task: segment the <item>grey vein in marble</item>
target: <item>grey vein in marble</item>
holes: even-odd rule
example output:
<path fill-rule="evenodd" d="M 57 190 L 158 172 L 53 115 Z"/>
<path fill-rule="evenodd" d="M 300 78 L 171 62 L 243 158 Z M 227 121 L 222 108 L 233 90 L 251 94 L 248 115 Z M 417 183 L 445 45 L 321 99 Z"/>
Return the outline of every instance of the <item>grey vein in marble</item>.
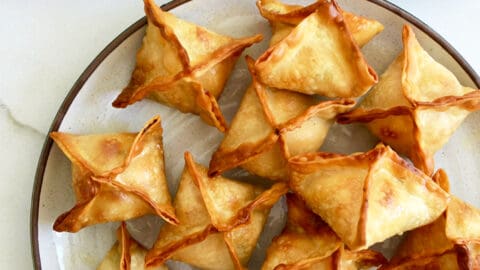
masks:
<path fill-rule="evenodd" d="M 19 128 L 27 131 L 38 136 L 44 137 L 47 135 L 32 126 L 23 123 L 16 119 L 9 107 L 0 99 L 0 110 L 4 113 L 5 113 L 7 117 L 12 123 L 14 125 Z"/>

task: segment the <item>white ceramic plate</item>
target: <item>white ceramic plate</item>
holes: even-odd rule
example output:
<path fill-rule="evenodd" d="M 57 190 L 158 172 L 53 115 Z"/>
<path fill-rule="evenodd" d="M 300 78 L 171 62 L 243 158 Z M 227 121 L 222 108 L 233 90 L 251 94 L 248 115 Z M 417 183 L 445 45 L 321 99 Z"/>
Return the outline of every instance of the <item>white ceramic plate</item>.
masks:
<path fill-rule="evenodd" d="M 170 188 L 174 195 L 183 163 L 183 153 L 188 150 L 192 152 L 196 160 L 208 166 L 211 155 L 222 139 L 222 134 L 215 129 L 204 124 L 196 115 L 184 114 L 154 102 L 145 100 L 121 110 L 111 107 L 111 102 L 128 82 L 135 62 L 135 54 L 141 43 L 144 31 L 145 20 L 141 19 L 126 30 L 102 51 L 77 81 L 64 102 L 52 124 L 51 132 L 56 130 L 75 133 L 101 133 L 126 131 L 137 132 L 152 115 L 161 114 L 164 131 L 165 159 Z M 56 217 L 74 206 L 74 196 L 71 185 L 70 163 L 57 147 L 47 138 L 38 166 L 32 202 L 32 248 L 36 269 L 95 269 L 115 240 L 114 232 L 119 223 L 102 224 L 86 228 L 75 234 L 54 232 L 51 227 Z M 440 37 L 417 19 L 395 6 L 380 0 L 344 0 L 339 3 L 346 10 L 377 19 L 385 25 L 385 30 L 362 49 L 369 62 L 380 75 L 401 50 L 401 27 L 406 23 L 412 25 L 421 44 L 435 59 L 450 69 L 464 85 L 479 88 L 480 80 L 466 62 Z M 218 32 L 238 37 L 261 33 L 265 36 L 263 42 L 246 50 L 246 54 L 257 57 L 266 49 L 270 35 L 268 23 L 260 16 L 253 0 L 235 1 L 204 0 L 189 2 L 174 8 L 172 12 L 178 16 Z M 445 168 L 452 180 L 452 193 L 480 208 L 480 184 L 478 180 L 480 173 L 480 144 L 480 113 L 469 116 L 445 147 L 435 155 L 437 167 Z M 346 153 L 369 150 L 377 141 L 360 125 L 339 126 L 335 124 L 321 150 Z M 220 100 L 220 106 L 229 122 L 232 118 L 250 80 L 244 59 L 240 58 Z M 273 209 L 260 241 L 249 265 L 249 269 L 259 269 L 266 249 L 272 237 L 279 233 L 284 223 L 284 206 L 282 200 Z M 130 231 L 135 238 L 147 246 L 151 246 L 162 222 L 159 218 L 150 216 L 128 222 Z M 397 241 L 389 241 L 384 244 L 376 245 L 377 249 L 390 253 Z M 168 263 L 175 269 L 190 269 L 188 266 L 178 263 Z M 231 177 L 242 178 L 247 176 L 238 170 L 230 173 Z"/>

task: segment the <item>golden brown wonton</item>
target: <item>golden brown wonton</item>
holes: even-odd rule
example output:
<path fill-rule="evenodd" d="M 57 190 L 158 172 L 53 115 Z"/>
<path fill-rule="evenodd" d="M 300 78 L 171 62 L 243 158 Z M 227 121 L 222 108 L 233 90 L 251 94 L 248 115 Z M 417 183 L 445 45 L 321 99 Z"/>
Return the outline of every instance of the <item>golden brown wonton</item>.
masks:
<path fill-rule="evenodd" d="M 367 64 L 359 47 L 351 33 L 348 24 L 342 14 L 343 12 L 334 1 L 320 1 L 306 8 L 283 5 L 275 1 L 267 1 L 268 4 L 258 4 L 263 15 L 271 20 L 272 25 L 277 34 L 273 36 L 273 46 L 257 59 L 255 66 L 259 80 L 267 86 L 309 94 L 318 94 L 330 97 L 357 97 L 363 95 L 377 80 L 377 76 L 374 70 Z M 370 37 L 379 31 L 370 32 L 369 28 L 363 29 L 354 29 L 364 35 L 357 38 L 363 42 L 368 41 Z M 351 14 L 347 16 L 354 25 L 368 26 L 368 20 L 360 20 L 354 21 L 355 16 Z M 287 24 L 298 22 L 297 18 L 307 14 L 310 14 L 298 23 L 291 32 Z"/>
<path fill-rule="evenodd" d="M 429 175 L 433 173 L 434 166 L 433 157 L 434 153 L 442 147 L 469 113 L 480 108 L 480 91 L 467 87 L 463 87 L 449 70 L 437 62 L 420 46 L 411 28 L 406 24 L 403 29 L 403 40 L 404 50 L 382 75 L 379 82 L 368 94 L 357 109 L 340 117 L 339 123 L 365 122 L 370 130 L 385 143 L 390 145 L 398 152 L 409 156 L 416 166 Z"/>
<path fill-rule="evenodd" d="M 285 181 L 288 179 L 287 160 L 290 156 L 307 152 L 316 151 L 322 144 L 328 132 L 330 126 L 338 114 L 350 110 L 355 104 L 353 100 L 347 99 L 342 99 L 331 101 L 318 102 L 310 96 L 266 87 L 257 81 L 254 73 L 252 87 L 247 89 L 239 108 L 223 141 L 211 158 L 209 171 L 209 175 L 218 175 L 227 170 L 235 167 L 241 166 L 252 173 L 273 180 Z M 248 62 L 251 68 L 253 63 L 249 58 Z"/>
<path fill-rule="evenodd" d="M 221 177 L 209 178 L 207 174 L 207 169 L 200 165 L 195 164 L 190 154 L 186 153 L 185 157 L 186 167 L 182 176 L 174 203 L 180 223 L 177 227 L 167 223 L 161 228 L 155 246 L 147 253 L 146 264 L 151 265 L 161 264 L 168 259 L 182 261 L 202 269 L 240 269 L 247 264 L 256 244 L 267 218 L 270 209 L 281 196 L 287 192 L 288 188 L 284 183 L 277 184 L 266 190 L 247 183 L 242 183 Z"/>
<path fill-rule="evenodd" d="M 351 100 L 345 99 L 334 101 L 321 102 L 315 101 L 312 97 L 298 93 L 267 87 L 262 84 L 253 76 L 253 83 L 247 90 L 242 100 L 239 108 L 226 135 L 219 148 L 212 157 L 209 170 L 209 175 L 217 175 L 229 169 L 240 166 L 257 175 L 274 180 L 287 180 L 288 176 L 286 165 L 288 157 L 306 152 L 316 151 L 322 144 L 334 117 L 339 113 L 349 111 L 355 103 Z M 298 22 L 309 15 L 321 2 L 308 7 L 292 6 L 286 5 L 276 1 L 257 1 L 260 12 L 271 24 L 273 33 L 271 45 L 292 31 Z M 352 25 L 356 25 L 355 30 L 356 35 L 363 37 L 364 44 L 382 29 L 376 21 L 366 19 L 355 15 L 350 15 Z M 247 61 L 252 73 L 254 68 L 251 61 Z"/>
<path fill-rule="evenodd" d="M 54 131 L 50 135 L 63 152 L 72 161 L 72 170 L 73 186 L 77 203 L 72 209 L 58 217 L 53 226 L 56 231 L 62 231 L 75 232 L 87 226 L 100 223 L 125 220 L 148 214 L 155 214 L 160 216 L 168 222 L 174 224 L 178 223 L 171 200 L 164 172 L 164 163 L 162 139 L 162 130 L 160 117 L 156 116 L 147 122 L 145 126 L 138 134 L 124 133 L 108 134 L 76 135 Z"/>
<path fill-rule="evenodd" d="M 129 84 L 115 100 L 113 106 L 123 108 L 148 96 L 153 99 L 184 112 L 194 113 L 199 115 L 207 123 L 222 131 L 226 130 L 226 124 L 216 100 L 220 95 L 237 59 L 244 49 L 261 40 L 261 35 L 241 39 L 237 39 L 217 34 L 206 29 L 179 19 L 170 13 L 164 12 L 156 6 L 153 0 L 145 0 L 145 10 L 148 21 L 146 32 L 142 46 L 137 54 L 137 62 Z"/>
<path fill-rule="evenodd" d="M 117 236 L 118 240 L 110 250 L 105 257 L 97 269 L 98 270 L 167 270 L 168 268 L 163 265 L 152 267 L 145 267 L 145 257 L 147 250 L 133 239 L 129 234 L 125 224 L 123 221 L 121 225 L 117 231 Z"/>
<path fill-rule="evenodd" d="M 311 153 L 292 157 L 289 161 L 291 176 L 290 185 L 293 191 L 304 200 L 311 210 L 321 216 L 351 250 L 361 250 L 390 237 L 432 222 L 445 210 L 448 200 L 448 195 L 426 175 L 399 157 L 390 147 L 380 144 L 369 152 L 346 155 L 327 153 Z"/>
<path fill-rule="evenodd" d="M 273 29 L 273 35 L 270 44 L 273 45 L 277 43 L 290 33 L 300 22 L 314 12 L 320 6 L 326 1 L 324 0 L 319 0 L 312 4 L 307 6 L 291 5 L 285 4 L 275 0 L 257 0 L 257 6 L 262 16 L 268 19 Z M 338 10 L 340 11 L 356 44 L 361 47 L 367 43 L 376 35 L 381 32 L 384 28 L 382 24 L 375 20 L 344 11 L 337 5 Z"/>
<path fill-rule="evenodd" d="M 381 269 L 458 269 L 467 270 L 480 269 L 480 210 L 462 201 L 454 196 L 451 196 L 451 199 L 445 212 L 436 220 L 432 223 L 409 232 L 389 264 Z M 448 178 L 443 170 L 438 170 L 434 177 L 447 192 L 448 190 Z"/>
<path fill-rule="evenodd" d="M 314 269 L 318 270 L 325 269 L 364 269 L 387 263 L 382 254 L 368 250 L 353 252 L 344 249 L 344 245 L 332 230 L 315 214 L 308 209 L 303 201 L 295 195 L 290 193 L 287 197 L 288 212 L 287 223 L 282 233 L 273 240 L 271 245 L 267 251 L 267 256 L 261 270 L 286 269 Z"/>

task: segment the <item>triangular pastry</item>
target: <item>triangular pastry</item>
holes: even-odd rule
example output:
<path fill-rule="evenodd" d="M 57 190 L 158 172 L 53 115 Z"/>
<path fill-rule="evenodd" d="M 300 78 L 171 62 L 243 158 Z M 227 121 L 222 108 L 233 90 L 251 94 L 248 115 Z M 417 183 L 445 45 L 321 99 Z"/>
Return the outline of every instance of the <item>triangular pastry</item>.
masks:
<path fill-rule="evenodd" d="M 286 226 L 280 235 L 273 239 L 272 243 L 267 250 L 267 256 L 261 270 L 286 269 L 322 269 L 326 270 L 341 269 L 366 269 L 386 263 L 386 259 L 379 253 L 368 250 L 359 251 L 355 252 L 346 250 L 343 243 L 321 218 L 309 210 L 303 201 L 290 192 L 287 196 L 288 213 Z"/>
<path fill-rule="evenodd" d="M 309 94 L 317 94 L 330 97 L 341 97 L 345 98 L 362 96 L 377 80 L 377 76 L 374 70 L 369 66 L 354 39 L 342 14 L 341 10 L 335 2 L 323 1 L 318 3 L 314 11 L 304 19 L 286 36 L 271 47 L 261 56 L 256 60 L 255 67 L 260 82 L 267 86 Z M 278 28 L 277 31 L 289 32 Z"/>
<path fill-rule="evenodd" d="M 383 269 L 458 269 L 467 270 L 480 269 L 480 210 L 462 201 L 458 198 L 452 195 L 446 211 L 436 220 L 432 223 L 409 232 L 399 247 L 396 253 L 389 264 L 381 268 Z M 446 174 L 443 170 L 439 170 L 434 176 L 435 180 L 448 191 L 448 178 Z"/>
<path fill-rule="evenodd" d="M 210 162 L 209 175 L 217 175 L 229 169 L 240 166 L 252 173 L 269 179 L 286 181 L 288 177 L 286 161 L 291 155 L 296 155 L 301 153 L 315 151 L 321 146 L 331 124 L 331 120 L 336 114 L 350 110 L 354 105 L 354 101 L 345 99 L 335 101 L 319 102 L 309 96 L 298 93 L 267 87 L 261 83 L 253 76 L 253 83 L 247 90 L 242 100 L 239 108 L 218 150 L 214 153 Z M 275 44 L 275 39 L 281 39 L 294 29 L 295 25 L 313 12 L 320 2 L 307 7 L 285 5 L 275 0 L 257 1 L 258 7 L 262 15 L 270 21 L 273 33 L 271 45 Z M 350 15 L 352 25 L 356 25 L 355 32 L 365 40 L 369 40 L 383 28 L 378 22 L 354 15 Z M 253 72 L 252 60 L 248 60 L 249 68 Z"/>
<path fill-rule="evenodd" d="M 277 43 L 290 33 L 300 22 L 314 12 L 319 6 L 323 5 L 324 0 L 319 0 L 307 6 L 293 5 L 286 4 L 276 0 L 257 0 L 257 6 L 262 16 L 269 21 L 273 29 L 273 35 L 269 44 L 273 45 Z M 384 28 L 382 24 L 376 20 L 357 15 L 343 10 L 337 5 L 338 11 L 339 9 L 353 38 L 357 45 L 361 47 L 367 43 L 376 35 L 381 32 Z"/>
<path fill-rule="evenodd" d="M 145 257 L 147 250 L 140 244 L 135 241 L 129 234 L 125 224 L 123 221 L 117 232 L 117 237 L 118 241 L 112 247 L 96 270 L 169 270 L 166 266 L 162 265 L 151 267 L 145 267 Z"/>
<path fill-rule="evenodd" d="M 209 175 L 217 175 L 233 167 L 241 166 L 252 173 L 275 181 L 284 181 L 288 180 L 287 160 L 290 156 L 318 150 L 322 144 L 328 132 L 329 128 L 338 114 L 350 110 L 355 104 L 353 100 L 347 99 L 319 102 L 307 95 L 269 88 L 258 82 L 254 73 L 253 76 L 253 84 L 246 92 L 230 127 L 227 131 L 224 139 L 210 161 Z M 248 60 L 250 67 L 252 66 L 252 61 Z"/>
<path fill-rule="evenodd" d="M 445 210 L 449 196 L 429 177 L 399 157 L 390 147 L 381 144 L 368 152 L 345 155 L 326 153 L 310 153 L 293 157 L 288 161 L 291 173 L 290 185 L 293 191 L 306 202 L 310 209 L 321 217 L 335 232 L 351 250 L 359 250 L 367 248 L 390 237 L 432 222 Z"/>
<path fill-rule="evenodd" d="M 450 71 L 432 58 L 419 44 L 412 29 L 406 24 L 403 29 L 403 51 L 381 76 L 380 81 L 368 94 L 357 109 L 339 117 L 339 123 L 365 122 L 370 130 L 385 143 L 390 145 L 397 151 L 410 157 L 416 166 L 429 175 L 433 173 L 434 166 L 433 155 L 443 146 L 469 113 L 480 108 L 480 91 L 467 87 L 462 86 Z"/>
<path fill-rule="evenodd" d="M 186 153 L 185 157 L 186 167 L 181 178 L 177 194 L 174 203 L 180 223 L 177 227 L 167 223 L 161 228 L 155 245 L 148 253 L 146 260 L 146 265 L 154 265 L 161 264 L 168 259 L 181 261 L 202 269 L 240 269 L 247 264 L 261 233 L 270 209 L 282 195 L 286 193 L 288 189 L 285 183 L 277 184 L 266 190 L 250 184 L 238 182 L 222 177 L 208 178 L 207 169 L 200 165 L 195 164 L 190 154 Z"/>
<path fill-rule="evenodd" d="M 75 232 L 86 226 L 101 223 L 126 220 L 148 214 L 155 214 L 160 216 L 168 222 L 174 224 L 178 223 L 172 204 L 165 176 L 162 137 L 161 119 L 157 116 L 148 121 L 145 126 L 138 134 L 124 133 L 108 134 L 76 135 L 60 132 L 53 132 L 49 134 L 72 163 L 72 171 L 73 185 L 77 203 L 72 209 L 58 217 L 54 224 L 54 230 L 61 231 Z"/>
<path fill-rule="evenodd" d="M 115 100 L 113 106 L 123 108 L 144 98 L 148 97 L 184 112 L 198 114 L 207 123 L 223 131 L 227 128 L 225 121 L 217 103 L 217 99 L 220 95 L 236 61 L 244 49 L 261 40 L 261 35 L 240 39 L 236 39 L 218 34 L 196 25 L 182 20 L 167 12 L 162 11 L 152 0 L 145 0 L 145 10 L 148 22 L 146 32 L 142 46 L 137 54 L 137 62 L 129 84 Z"/>

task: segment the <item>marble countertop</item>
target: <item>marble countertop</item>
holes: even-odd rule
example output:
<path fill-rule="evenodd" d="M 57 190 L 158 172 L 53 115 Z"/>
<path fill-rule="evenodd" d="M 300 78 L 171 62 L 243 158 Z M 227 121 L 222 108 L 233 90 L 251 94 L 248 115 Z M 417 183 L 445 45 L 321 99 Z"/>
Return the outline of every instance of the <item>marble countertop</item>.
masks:
<path fill-rule="evenodd" d="M 1 61 L 0 68 L 0 140 L 2 149 L 0 153 L 0 172 L 1 176 L 0 189 L 0 251 L 0 269 L 33 269 L 30 247 L 30 213 L 31 195 L 37 162 L 48 130 L 59 107 L 72 85 L 87 66 L 104 47 L 122 31 L 143 15 L 143 3 L 139 0 L 126 0 L 118 1 L 106 0 L 96 1 L 94 6 L 91 1 L 29 0 L 20 2 L 11 0 L 0 1 L 0 34 L 2 41 L 0 48 Z M 402 0 L 391 1 L 418 17 L 440 34 L 453 45 L 478 73 L 480 73 L 480 53 L 477 46 L 480 42 L 479 18 L 480 0 L 424 0 L 420 1 Z"/>

